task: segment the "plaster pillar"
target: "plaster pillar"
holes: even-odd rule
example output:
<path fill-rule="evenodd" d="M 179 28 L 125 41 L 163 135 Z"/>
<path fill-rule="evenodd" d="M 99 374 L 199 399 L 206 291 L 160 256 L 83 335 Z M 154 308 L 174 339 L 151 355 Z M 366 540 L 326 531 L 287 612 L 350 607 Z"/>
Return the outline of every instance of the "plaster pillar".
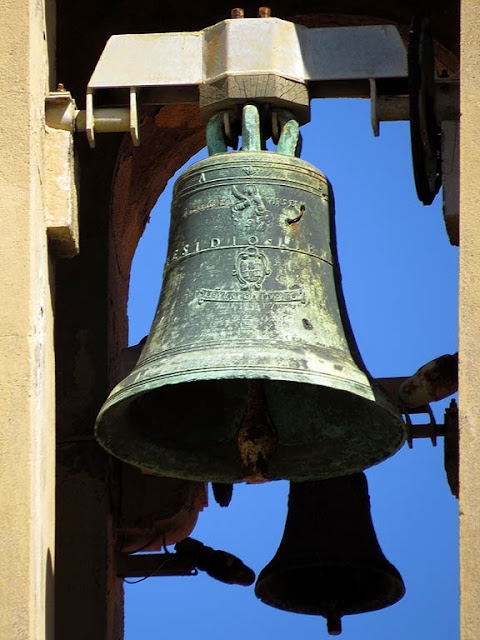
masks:
<path fill-rule="evenodd" d="M 479 151 L 480 129 L 480 6 L 477 0 L 461 0 L 461 56 L 460 185 L 460 277 L 459 324 L 460 344 L 459 396 L 460 418 L 460 580 L 461 602 L 460 608 L 461 640 L 476 640 L 480 633 L 480 422 L 480 195 L 480 156 Z"/>
<path fill-rule="evenodd" d="M 44 2 L 37 0 L 0 0 L 0 22 L 2 29 L 0 48 L 0 216 L 1 223 L 0 246 L 0 609 L 0 637 L 5 639 L 40 640 L 53 639 L 54 510 L 55 435 L 54 406 L 54 365 L 51 281 L 45 223 L 44 97 L 48 90 L 49 67 L 47 49 L 48 34 L 53 31 L 54 2 L 47 0 L 49 21 L 46 25 Z"/>

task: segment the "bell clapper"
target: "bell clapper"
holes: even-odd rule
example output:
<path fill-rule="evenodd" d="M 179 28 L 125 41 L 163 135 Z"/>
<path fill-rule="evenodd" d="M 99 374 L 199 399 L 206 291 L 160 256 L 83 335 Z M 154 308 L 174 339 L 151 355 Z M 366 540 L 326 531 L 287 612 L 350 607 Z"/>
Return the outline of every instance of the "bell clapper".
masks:
<path fill-rule="evenodd" d="M 237 444 L 243 464 L 247 471 L 245 478 L 246 482 L 255 483 L 265 482 L 268 478 L 268 467 L 269 461 L 277 446 L 278 437 L 269 415 L 262 380 L 249 380 L 248 385 L 248 393 L 246 413 L 237 434 Z"/>

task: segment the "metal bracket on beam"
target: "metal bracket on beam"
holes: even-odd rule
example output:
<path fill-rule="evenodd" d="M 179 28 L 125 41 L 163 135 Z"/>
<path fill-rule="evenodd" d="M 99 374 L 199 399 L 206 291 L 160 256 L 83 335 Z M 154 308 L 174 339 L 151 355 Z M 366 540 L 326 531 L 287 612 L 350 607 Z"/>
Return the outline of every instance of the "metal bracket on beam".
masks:
<path fill-rule="evenodd" d="M 397 28 L 392 25 L 324 28 L 313 29 L 275 18 L 227 20 L 198 32 L 121 35 L 112 36 L 107 43 L 87 87 L 86 112 L 76 111 L 70 119 L 70 125 L 79 131 L 85 130 L 91 147 L 95 146 L 96 133 L 105 131 L 129 131 L 135 146 L 139 144 L 137 109 L 139 105 L 158 105 L 172 103 L 199 103 L 202 117 L 206 123 L 216 112 L 250 101 L 290 110 L 301 125 L 310 120 L 309 99 L 321 97 L 368 97 L 369 78 L 388 83 L 404 82 L 407 75 L 407 55 Z M 163 64 L 163 60 L 175 60 L 175 65 Z"/>
<path fill-rule="evenodd" d="M 370 85 L 371 117 L 372 130 L 375 137 L 379 136 L 379 128 L 380 122 L 395 121 L 407 121 L 410 119 L 409 100 L 408 94 L 390 94 L 378 95 L 376 79 L 369 79 Z M 448 78 L 438 78 L 435 82 L 435 109 L 437 122 L 440 123 L 451 121 L 458 122 L 460 116 L 459 105 L 459 80 Z"/>
<path fill-rule="evenodd" d="M 138 115 L 137 100 L 137 87 L 130 87 L 129 96 L 129 108 L 110 109 L 106 110 L 102 109 L 94 110 L 93 101 L 93 92 L 91 88 L 87 88 L 85 120 L 85 129 L 88 141 L 91 148 L 95 148 L 95 131 L 112 132 L 119 132 L 126 131 L 130 132 L 133 146 L 140 146 L 139 135 Z M 79 123 L 83 124 L 82 118 Z M 81 131 L 81 127 L 76 127 Z"/>
<path fill-rule="evenodd" d="M 88 84 L 88 91 L 101 94 L 104 101 L 112 91 L 119 98 L 119 91 L 135 86 L 141 88 L 149 105 L 173 102 L 199 102 L 206 122 L 211 116 L 211 105 L 216 105 L 214 111 L 222 108 L 220 103 L 227 99 L 239 101 L 258 99 L 264 102 L 277 98 L 286 109 L 290 103 L 301 105 L 304 101 L 302 88 L 306 88 L 310 97 L 368 95 L 368 78 L 388 80 L 407 78 L 407 57 L 405 47 L 397 29 L 393 25 L 325 28 L 310 28 L 275 18 L 227 20 L 198 32 L 115 35 L 109 39 Z M 276 94 L 278 82 L 291 85 L 293 95 L 283 98 Z M 245 87 L 246 81 L 248 93 L 236 98 L 235 91 Z M 158 63 L 163 60 L 176 60 L 174 65 Z"/>
<path fill-rule="evenodd" d="M 198 32 L 120 35 L 111 36 L 87 85 L 86 112 L 74 110 L 68 116 L 68 125 L 72 130 L 85 131 L 91 148 L 95 146 L 96 132 L 130 132 L 134 146 L 139 145 L 138 106 L 174 103 L 199 103 L 201 116 L 205 122 L 220 111 L 249 101 L 289 110 L 301 125 L 310 120 L 310 99 L 324 97 L 369 97 L 369 79 L 390 85 L 404 84 L 407 76 L 407 57 L 405 47 L 396 27 L 391 25 L 324 28 L 310 28 L 275 18 L 258 18 L 224 21 Z M 51 95 L 47 100 L 47 110 L 51 110 Z M 54 116 L 46 114 L 53 127 Z M 174 60 L 176 64 L 165 64 L 164 60 Z"/>
<path fill-rule="evenodd" d="M 71 132 L 86 132 L 91 147 L 95 147 L 95 133 L 111 133 L 130 132 L 134 146 L 139 146 L 139 131 L 137 110 L 136 89 L 132 88 L 130 99 L 131 107 L 105 108 L 93 109 L 93 94 L 87 94 L 87 110 L 78 110 L 70 92 L 63 90 L 49 93 L 46 98 L 46 125 L 52 128 Z"/>
<path fill-rule="evenodd" d="M 392 25 L 322 28 L 310 28 L 275 18 L 224 20 L 199 32 L 115 35 L 109 39 L 88 84 L 86 99 L 86 113 L 75 111 L 74 122 L 77 131 L 86 131 L 90 146 L 95 146 L 95 132 L 130 132 L 134 146 L 139 144 L 137 105 L 158 105 L 172 103 L 199 103 L 202 116 L 205 122 L 221 110 L 252 101 L 290 110 L 301 125 L 310 120 L 309 103 L 311 98 L 332 97 L 371 97 L 371 116 L 374 135 L 378 135 L 380 121 L 409 120 L 409 111 L 406 81 L 408 74 L 406 49 L 396 27 Z M 458 120 L 458 81 L 440 78 L 437 82 L 437 121 Z M 159 61 L 173 59 L 176 65 L 163 64 Z"/>
<path fill-rule="evenodd" d="M 405 406 L 401 399 L 400 389 L 411 378 L 407 377 L 392 377 L 390 378 L 378 378 L 375 380 L 382 388 L 404 417 L 407 428 L 407 441 L 409 448 L 412 448 L 413 439 L 420 438 L 430 438 L 434 446 L 436 446 L 436 437 L 444 434 L 441 431 L 441 425 L 437 425 L 430 404 L 426 403 L 413 408 Z M 429 422 L 422 424 L 413 424 L 411 417 L 413 415 L 424 415 L 428 416 Z"/>
<path fill-rule="evenodd" d="M 458 408 L 455 399 L 451 400 L 449 407 L 445 410 L 444 419 L 444 424 L 437 424 L 429 403 L 414 407 L 406 407 L 402 401 L 400 391 L 405 384 L 415 379 L 424 368 L 436 362 L 435 360 L 422 367 L 414 376 L 408 377 L 376 378 L 375 382 L 380 385 L 390 399 L 404 416 L 407 428 L 407 441 L 409 449 L 413 449 L 413 440 L 429 438 L 435 447 L 439 436 L 444 438 L 444 465 L 450 490 L 455 497 L 459 497 L 459 441 Z M 428 422 L 419 424 L 413 424 L 411 416 L 421 414 L 428 415 Z"/>
<path fill-rule="evenodd" d="M 72 127 L 86 132 L 90 146 L 94 148 L 96 132 L 129 132 L 134 146 L 139 146 L 138 108 L 142 105 L 160 105 L 172 103 L 199 103 L 201 119 L 206 123 L 216 114 L 225 110 L 240 112 L 236 107 L 249 102 L 275 109 L 288 110 L 301 126 L 310 120 L 310 100 L 314 98 L 341 97 L 371 98 L 371 118 L 374 135 L 379 135 L 379 121 L 409 119 L 407 51 L 396 27 L 391 25 L 321 28 L 310 28 L 276 18 L 262 18 L 226 20 L 198 32 L 114 35 L 109 39 L 87 86 L 86 113 L 75 111 Z M 458 121 L 458 82 L 445 79 L 437 80 L 437 122 Z M 450 237 L 455 239 L 458 181 L 452 172 L 447 188 L 446 218 L 452 219 Z M 171 59 L 175 64 L 166 64 Z"/>

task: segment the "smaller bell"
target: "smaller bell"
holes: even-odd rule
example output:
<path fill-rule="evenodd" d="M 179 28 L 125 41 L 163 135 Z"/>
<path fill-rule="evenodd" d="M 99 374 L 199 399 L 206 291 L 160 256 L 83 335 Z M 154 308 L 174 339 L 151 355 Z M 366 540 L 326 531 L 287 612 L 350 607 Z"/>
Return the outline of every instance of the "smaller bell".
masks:
<path fill-rule="evenodd" d="M 290 612 L 325 616 L 329 635 L 339 635 L 341 631 L 341 616 L 372 611 L 392 605 L 402 598 L 405 592 L 404 583 L 398 571 L 385 557 L 378 543 L 371 519 L 367 480 L 363 472 L 352 475 L 317 481 L 290 484 L 289 506 L 283 538 L 275 556 L 259 575 L 255 589 L 256 596 L 268 605 Z"/>

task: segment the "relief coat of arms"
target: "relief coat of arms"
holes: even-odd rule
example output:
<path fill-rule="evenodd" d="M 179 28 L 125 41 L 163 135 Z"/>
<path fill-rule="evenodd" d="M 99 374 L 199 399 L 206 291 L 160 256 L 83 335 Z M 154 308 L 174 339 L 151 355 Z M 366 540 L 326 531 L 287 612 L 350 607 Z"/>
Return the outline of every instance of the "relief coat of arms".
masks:
<path fill-rule="evenodd" d="M 245 248 L 243 251 L 238 252 L 235 259 L 235 268 L 233 271 L 233 275 L 238 277 L 242 289 L 260 289 L 265 279 L 271 272 L 271 268 L 267 256 L 255 246 Z"/>

